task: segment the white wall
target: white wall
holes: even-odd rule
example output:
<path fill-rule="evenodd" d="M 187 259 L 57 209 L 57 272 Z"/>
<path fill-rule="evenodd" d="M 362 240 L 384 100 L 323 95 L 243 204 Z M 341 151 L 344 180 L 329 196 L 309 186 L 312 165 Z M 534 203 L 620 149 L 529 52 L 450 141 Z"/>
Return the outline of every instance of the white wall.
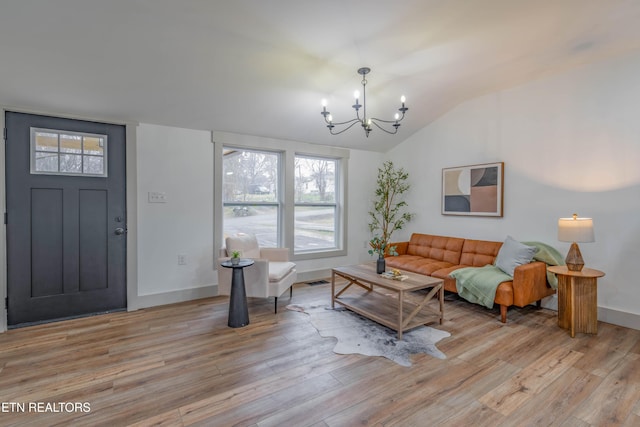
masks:
<path fill-rule="evenodd" d="M 555 246 L 564 255 L 570 244 L 557 241 L 557 219 L 574 213 L 594 219 L 596 242 L 579 245 L 587 266 L 604 271 L 607 275 L 598 282 L 599 319 L 640 329 L 640 270 L 636 262 L 640 255 L 640 81 L 640 54 L 588 66 L 512 89 L 490 94 L 462 104 L 408 139 L 389 153 L 389 158 L 409 171 L 413 187 L 408 204 L 419 215 L 402 236 L 407 239 L 412 231 L 503 241 L 508 234 L 519 240 L 539 240 Z M 504 218 L 453 217 L 441 215 L 441 168 L 496 161 L 505 161 Z"/>
<path fill-rule="evenodd" d="M 213 242 L 213 147 L 209 132 L 142 124 L 137 129 L 137 257 L 138 261 L 137 284 L 129 282 L 129 286 L 137 286 L 137 296 L 134 301 L 129 301 L 129 309 L 214 295 Z M 166 194 L 166 203 L 148 203 L 148 192 L 161 192 Z M 186 265 L 178 265 L 178 254 L 186 255 Z"/>

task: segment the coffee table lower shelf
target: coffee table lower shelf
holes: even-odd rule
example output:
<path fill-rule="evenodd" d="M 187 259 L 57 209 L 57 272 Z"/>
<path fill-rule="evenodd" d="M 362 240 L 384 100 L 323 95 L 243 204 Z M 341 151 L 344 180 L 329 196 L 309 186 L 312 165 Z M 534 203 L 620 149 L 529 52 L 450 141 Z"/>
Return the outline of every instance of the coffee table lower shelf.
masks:
<path fill-rule="evenodd" d="M 430 307 L 422 307 L 422 309 L 416 304 L 407 301 L 403 301 L 401 312 L 398 306 L 399 302 L 397 298 L 374 291 L 370 291 L 363 295 L 357 296 L 342 296 L 333 301 L 367 318 L 398 332 L 401 340 L 402 333 L 412 329 L 429 323 L 442 322 L 442 312 L 430 311 Z M 409 319 L 408 323 L 400 327 L 405 319 Z M 414 314 L 415 309 L 420 310 Z"/>

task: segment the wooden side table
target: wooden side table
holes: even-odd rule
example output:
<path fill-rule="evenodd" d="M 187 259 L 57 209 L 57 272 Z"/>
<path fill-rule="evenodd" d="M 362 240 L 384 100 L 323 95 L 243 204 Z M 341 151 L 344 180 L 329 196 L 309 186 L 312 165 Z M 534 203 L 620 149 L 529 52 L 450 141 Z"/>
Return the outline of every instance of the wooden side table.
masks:
<path fill-rule="evenodd" d="M 604 276 L 606 274 L 596 269 L 584 268 L 580 272 L 568 270 L 566 266 L 550 266 L 547 270 L 558 275 L 558 326 L 562 328 L 570 330 L 571 338 L 575 337 L 575 333 L 579 332 L 593 334 L 597 334 L 597 278 Z"/>

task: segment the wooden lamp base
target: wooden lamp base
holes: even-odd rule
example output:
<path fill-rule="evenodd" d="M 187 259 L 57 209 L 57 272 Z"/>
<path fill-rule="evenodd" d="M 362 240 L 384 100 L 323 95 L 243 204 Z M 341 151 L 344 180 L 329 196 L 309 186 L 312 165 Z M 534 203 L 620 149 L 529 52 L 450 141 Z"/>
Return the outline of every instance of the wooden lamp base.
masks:
<path fill-rule="evenodd" d="M 565 259 L 566 264 L 569 271 L 576 271 L 578 272 L 582 270 L 584 266 L 584 261 L 577 243 L 573 242 L 571 246 L 569 251 Z"/>

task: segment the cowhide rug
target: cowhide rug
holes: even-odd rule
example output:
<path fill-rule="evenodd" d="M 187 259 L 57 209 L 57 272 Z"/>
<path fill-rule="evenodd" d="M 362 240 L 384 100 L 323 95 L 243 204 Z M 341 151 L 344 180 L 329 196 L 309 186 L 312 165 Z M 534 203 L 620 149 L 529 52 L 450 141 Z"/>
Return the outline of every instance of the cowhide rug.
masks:
<path fill-rule="evenodd" d="M 352 354 L 357 353 L 369 356 L 381 356 L 389 359 L 403 366 L 411 366 L 410 356 L 413 354 L 424 353 L 440 359 L 446 359 L 446 355 L 439 350 L 435 344 L 442 339 L 451 335 L 447 332 L 425 326 L 421 326 L 403 333 L 403 340 L 397 340 L 397 332 L 337 305 L 335 309 L 331 309 L 328 304 L 310 304 L 305 306 L 291 305 L 285 307 L 289 310 L 300 312 L 308 316 L 310 322 L 322 337 L 335 337 L 338 341 L 333 350 L 336 354 Z"/>

